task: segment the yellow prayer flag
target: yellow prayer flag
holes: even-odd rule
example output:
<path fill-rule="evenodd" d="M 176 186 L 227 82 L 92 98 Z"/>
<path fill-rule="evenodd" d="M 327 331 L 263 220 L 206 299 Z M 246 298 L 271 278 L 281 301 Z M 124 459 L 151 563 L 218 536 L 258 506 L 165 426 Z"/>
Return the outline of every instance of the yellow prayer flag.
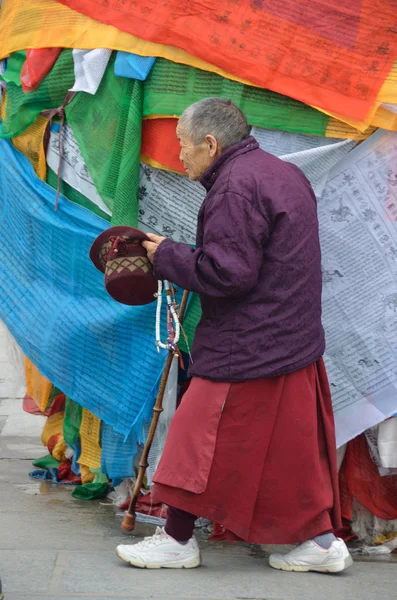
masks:
<path fill-rule="evenodd" d="M 59 412 L 47 417 L 42 434 L 41 441 L 44 446 L 47 446 L 48 442 L 53 435 L 59 435 L 63 436 L 63 428 L 64 412 Z"/>
<path fill-rule="evenodd" d="M 100 430 L 101 420 L 84 407 L 82 413 L 82 418 L 80 427 L 81 447 L 81 454 L 78 460 L 78 462 L 92 468 L 100 468 L 101 462 Z"/>
<path fill-rule="evenodd" d="M 36 366 L 25 356 L 24 359 L 24 364 L 27 393 L 34 401 L 41 412 L 45 412 L 49 401 L 52 387 L 52 383 L 43 375 L 40 372 Z"/>
<path fill-rule="evenodd" d="M 30 126 L 21 134 L 11 139 L 13 144 L 32 164 L 36 174 L 40 179 L 44 181 L 46 180 L 47 168 L 46 157 L 44 149 L 44 137 L 48 121 L 47 119 L 41 116 L 38 116 L 35 122 Z"/>

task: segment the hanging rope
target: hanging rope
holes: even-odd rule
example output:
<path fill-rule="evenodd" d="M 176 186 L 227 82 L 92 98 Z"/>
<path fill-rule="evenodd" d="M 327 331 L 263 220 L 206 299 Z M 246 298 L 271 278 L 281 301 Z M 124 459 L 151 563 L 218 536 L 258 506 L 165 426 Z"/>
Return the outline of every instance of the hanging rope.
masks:
<path fill-rule="evenodd" d="M 41 115 L 48 119 L 48 123 L 44 137 L 44 146 L 46 153 L 49 141 L 51 125 L 55 117 L 60 118 L 60 125 L 58 141 L 58 146 L 59 160 L 57 177 L 58 181 L 56 197 L 54 210 L 57 211 L 60 192 L 61 182 L 61 173 L 63 153 L 63 147 L 62 138 L 65 122 L 65 108 L 74 98 L 77 92 L 68 92 L 64 101 L 60 107 L 53 109 L 49 109 L 42 111 Z"/>

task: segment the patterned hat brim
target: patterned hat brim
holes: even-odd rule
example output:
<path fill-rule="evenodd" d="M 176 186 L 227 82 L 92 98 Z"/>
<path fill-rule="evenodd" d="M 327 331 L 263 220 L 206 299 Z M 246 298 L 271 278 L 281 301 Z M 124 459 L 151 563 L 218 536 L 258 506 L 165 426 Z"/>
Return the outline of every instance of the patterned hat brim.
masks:
<path fill-rule="evenodd" d="M 111 236 L 126 237 L 134 238 L 140 241 L 150 241 L 147 235 L 139 229 L 127 226 L 115 226 L 103 231 L 94 241 L 90 249 L 89 257 L 97 269 L 103 273 L 105 273 L 106 264 L 102 258 L 102 251 L 104 246 L 111 243 L 109 241 Z"/>

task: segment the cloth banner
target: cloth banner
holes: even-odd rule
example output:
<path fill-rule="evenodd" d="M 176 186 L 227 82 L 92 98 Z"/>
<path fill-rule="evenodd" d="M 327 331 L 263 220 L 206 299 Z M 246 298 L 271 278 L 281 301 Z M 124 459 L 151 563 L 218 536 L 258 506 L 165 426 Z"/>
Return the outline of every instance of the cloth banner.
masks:
<path fill-rule="evenodd" d="M 378 445 L 382 467 L 390 469 L 397 469 L 397 418 L 395 416 L 387 420 L 386 420 L 379 425 L 378 436 Z"/>
<path fill-rule="evenodd" d="M 117 76 L 132 78 L 144 81 L 150 72 L 156 60 L 156 57 L 144 57 L 126 52 L 118 51 L 116 57 L 114 69 Z"/>
<path fill-rule="evenodd" d="M 104 74 L 111 55 L 111 50 L 101 48 L 93 50 L 74 49 L 73 54 L 75 78 L 75 82 L 70 91 L 76 92 L 81 91 L 91 94 L 96 94 Z"/>
<path fill-rule="evenodd" d="M 74 188 L 62 179 L 60 183 L 60 192 L 72 202 L 92 212 L 103 219 L 109 222 L 110 220 L 110 216 L 97 207 L 97 205 L 89 200 L 86 196 Z M 48 168 L 46 182 L 55 190 L 57 190 L 58 184 L 58 175 L 50 168 Z"/>
<path fill-rule="evenodd" d="M 13 83 L 21 87 L 21 71 L 26 60 L 27 53 L 25 49 L 12 53 L 12 54 L 7 61 L 7 67 L 1 77 L 1 79 L 7 83 Z"/>
<path fill-rule="evenodd" d="M 72 465 L 70 460 L 65 458 L 57 460 L 50 454 L 35 460 L 32 464 L 40 469 L 29 473 L 30 476 L 36 479 L 49 480 L 56 484 L 62 484 L 79 485 L 81 481 L 80 477 L 75 474 L 72 469 Z"/>
<path fill-rule="evenodd" d="M 397 409 L 397 356 L 395 312 L 397 293 L 397 236 L 396 232 L 397 206 L 397 134 L 379 130 L 367 140 L 355 148 L 331 171 L 323 194 L 318 203 L 323 276 L 323 319 L 327 342 L 325 358 L 333 399 L 338 447 L 363 432 L 394 414 Z"/>
<path fill-rule="evenodd" d="M 144 56 L 165 58 L 176 63 L 184 64 L 215 73 L 223 77 L 253 86 L 253 83 L 223 70 L 217 66 L 202 60 L 180 48 L 166 44 L 157 44 L 129 34 L 90 18 L 52 0 L 5 0 L 0 21 L 0 57 L 6 57 L 16 50 L 23 50 L 27 48 L 39 48 L 54 47 L 94 49 L 101 47 L 129 52 Z M 379 93 L 376 102 L 366 117 L 361 121 L 350 119 L 343 115 L 334 114 L 336 119 L 340 119 L 363 132 L 371 125 L 379 107 L 382 102 L 397 103 L 397 63 L 395 63 Z M 374 126 L 387 128 L 387 124 L 378 121 Z"/>
<path fill-rule="evenodd" d="M 20 73 L 22 88 L 25 93 L 35 90 L 40 81 L 45 77 L 52 68 L 60 55 L 62 48 L 43 48 L 39 49 L 29 49 L 26 53 L 26 60 L 22 68 Z"/>
<path fill-rule="evenodd" d="M 53 436 L 57 436 L 62 437 L 63 430 L 63 426 L 64 412 L 59 412 L 47 417 L 42 433 L 41 437 L 41 441 L 44 446 L 47 446 L 50 440 Z M 52 450 L 49 448 L 50 452 Z"/>
<path fill-rule="evenodd" d="M 58 468 L 61 462 L 57 460 L 50 454 L 47 455 L 34 460 L 31 465 L 38 467 L 38 468 L 47 470 L 53 468 Z"/>
<path fill-rule="evenodd" d="M 342 112 L 349 117 L 363 119 L 371 108 L 397 57 L 397 38 L 391 24 L 395 24 L 395 2 L 391 0 L 353 0 L 348 4 L 330 0 L 326 4 L 304 0 L 286 0 L 282 2 L 242 0 L 237 3 L 226 0 L 192 1 L 183 4 L 178 0 L 145 0 L 145 2 L 125 3 L 118 0 L 58 0 L 63 4 L 100 21 L 157 43 L 168 43 L 173 39 L 178 41 L 178 46 L 204 60 L 214 62 L 223 69 L 280 93 L 329 111 Z"/>
<path fill-rule="evenodd" d="M 349 442 L 344 460 L 340 472 L 341 509 L 344 517 L 351 520 L 353 516 L 353 499 L 357 500 L 360 504 L 378 518 L 388 520 L 397 519 L 397 475 L 387 476 L 382 477 L 379 472 L 371 457 L 366 437 L 362 434 Z"/>
<path fill-rule="evenodd" d="M 47 150 L 47 163 L 55 177 L 55 182 L 50 174 L 47 182 L 57 187 L 58 178 L 56 174 L 60 166 L 61 180 L 78 192 L 78 196 L 71 197 L 68 193 L 64 193 L 70 200 L 75 201 L 79 204 L 84 206 L 107 220 L 110 220 L 111 212 L 98 193 L 89 173 L 70 125 L 65 123 L 61 137 L 61 142 L 62 156 L 60 156 L 59 149 L 59 126 L 53 126 L 51 130 L 49 142 Z M 82 195 L 85 200 L 81 199 Z"/>
<path fill-rule="evenodd" d="M 65 400 L 65 395 L 58 392 L 55 396 L 51 396 L 51 400 L 44 412 L 41 411 L 32 397 L 27 394 L 24 395 L 22 407 L 24 411 L 30 414 L 38 416 L 45 416 L 47 417 L 64 410 Z M 54 390 L 57 388 L 53 388 L 53 392 Z"/>
<path fill-rule="evenodd" d="M 70 461 L 65 461 L 60 464 L 58 468 L 50 468 L 47 470 L 35 470 L 29 473 L 29 476 L 34 479 L 46 481 L 50 481 L 54 484 L 72 485 L 74 486 L 80 484 L 81 482 L 80 478 L 73 473 L 71 469 L 71 465 Z"/>
<path fill-rule="evenodd" d="M 93 240 L 108 226 L 107 222 L 60 196 L 58 210 L 54 212 L 55 192 L 36 177 L 28 160 L 15 150 L 7 140 L 0 142 L 0 182 L 1 196 L 0 207 L 1 223 L 0 248 L 4 257 L 0 269 L 0 316 L 25 354 L 50 381 L 78 403 L 90 410 L 120 433 L 128 435 L 132 427 L 140 429 L 152 404 L 167 352 L 157 353 L 154 342 L 156 304 L 152 303 L 146 306 L 128 307 L 115 302 L 105 291 L 102 274 L 93 267 L 88 255 Z M 162 316 L 166 324 L 165 307 Z"/>
<path fill-rule="evenodd" d="M 102 448 L 101 469 L 109 478 L 113 480 L 121 478 L 125 478 L 133 476 L 133 458 L 137 451 L 137 436 L 135 432 L 131 433 L 126 439 L 118 433 L 109 425 L 104 424 L 101 437 Z"/>
<path fill-rule="evenodd" d="M 104 77 L 95 95 L 80 93 L 66 108 L 66 115 L 97 191 L 105 204 L 112 213 L 111 225 L 128 225 L 136 227 L 138 216 L 138 197 L 142 112 L 142 83 L 138 81 L 114 76 L 114 64 L 115 56 L 112 56 Z"/>
<path fill-rule="evenodd" d="M 387 110 L 390 112 L 394 113 L 392 114 L 397 114 L 397 104 L 385 103 L 382 106 Z"/>
<path fill-rule="evenodd" d="M 45 180 L 47 175 L 46 155 L 44 149 L 44 137 L 48 122 L 44 117 L 38 116 L 35 122 L 31 125 L 22 133 L 18 136 L 13 137 L 11 140 L 16 149 L 20 151 L 29 161 L 32 165 L 36 174 L 40 179 Z"/>
<path fill-rule="evenodd" d="M 100 469 L 91 469 L 91 473 L 94 477 L 93 481 L 77 487 L 73 490 L 72 495 L 75 498 L 85 500 L 87 501 L 92 499 L 105 497 L 108 492 L 108 480 L 106 476 L 102 473 Z"/>
<path fill-rule="evenodd" d="M 64 442 L 73 450 L 72 467 L 73 472 L 78 475 L 81 473 L 82 469 L 77 461 L 80 458 L 81 450 L 80 429 L 82 416 L 82 407 L 66 396 L 63 429 Z"/>
<path fill-rule="evenodd" d="M 80 473 L 82 484 L 92 483 L 93 482 L 95 478 L 95 474 L 91 469 L 89 466 L 81 464 L 80 467 Z"/>
<path fill-rule="evenodd" d="M 80 428 L 81 454 L 77 461 L 79 463 L 95 469 L 100 468 L 101 460 L 100 432 L 101 430 L 101 420 L 88 410 L 83 407 Z"/>
<path fill-rule="evenodd" d="M 78 441 L 80 437 L 80 428 L 82 416 L 82 407 L 68 397 L 66 397 L 65 404 L 65 412 L 64 419 L 63 434 L 65 442 L 72 448 L 76 441 Z"/>
<path fill-rule="evenodd" d="M 25 355 L 24 360 L 24 364 L 26 384 L 26 394 L 34 400 L 41 413 L 44 413 L 50 401 L 50 396 L 52 388 L 52 383 L 47 378 L 43 376 L 34 364 Z"/>
<path fill-rule="evenodd" d="M 87 501 L 94 499 L 102 498 L 106 497 L 108 491 L 108 485 L 107 481 L 102 483 L 96 483 L 94 482 L 79 486 L 76 487 L 71 494 L 74 498 Z"/>
<path fill-rule="evenodd" d="M 182 335 L 179 343 L 179 347 L 183 352 L 190 353 L 193 341 L 196 328 L 200 320 L 202 314 L 200 300 L 198 294 L 191 294 L 191 297 L 184 321 L 183 326 L 187 339 Z"/>

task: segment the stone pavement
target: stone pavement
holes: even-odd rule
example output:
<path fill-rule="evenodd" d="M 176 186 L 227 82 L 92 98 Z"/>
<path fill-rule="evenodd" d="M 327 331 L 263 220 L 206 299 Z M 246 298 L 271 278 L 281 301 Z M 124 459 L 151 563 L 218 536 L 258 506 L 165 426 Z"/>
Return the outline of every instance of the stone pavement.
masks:
<path fill-rule="evenodd" d="M 5 600 L 147 600 L 247 600 L 251 599 L 272 600 L 375 600 L 391 600 L 397 598 L 397 564 L 390 558 L 380 562 L 356 562 L 352 569 L 342 575 L 294 574 L 277 572 L 268 567 L 266 558 L 270 551 L 269 547 L 260 548 L 247 545 L 230 545 L 207 542 L 204 536 L 200 537 L 204 565 L 198 569 L 185 571 L 145 570 L 134 569 L 121 562 L 114 553 L 115 545 L 152 533 L 154 527 L 138 525 L 135 536 L 125 536 L 120 530 L 120 519 L 115 508 L 105 500 L 88 502 L 72 499 L 70 488 L 32 480 L 28 476 L 32 459 L 46 454 L 39 441 L 43 418 L 22 413 L 21 400 L 0 399 L 0 575 L 3 581 Z"/>

